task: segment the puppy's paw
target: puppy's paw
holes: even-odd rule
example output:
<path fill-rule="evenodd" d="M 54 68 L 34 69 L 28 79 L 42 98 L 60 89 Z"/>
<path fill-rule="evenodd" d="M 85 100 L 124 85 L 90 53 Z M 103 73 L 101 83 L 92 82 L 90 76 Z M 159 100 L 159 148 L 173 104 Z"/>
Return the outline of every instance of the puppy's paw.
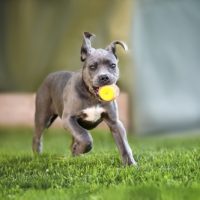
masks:
<path fill-rule="evenodd" d="M 75 141 L 72 146 L 71 149 L 72 154 L 73 156 L 77 156 L 81 153 L 78 153 L 78 149 L 79 143 L 76 141 Z"/>
<path fill-rule="evenodd" d="M 75 141 L 72 146 L 72 155 L 75 156 L 89 152 L 92 148 L 92 142 L 90 141 L 85 142 L 81 142 Z"/>
<path fill-rule="evenodd" d="M 127 157 L 123 159 L 123 164 L 126 166 L 137 166 L 137 163 L 134 159 L 134 158 Z"/>

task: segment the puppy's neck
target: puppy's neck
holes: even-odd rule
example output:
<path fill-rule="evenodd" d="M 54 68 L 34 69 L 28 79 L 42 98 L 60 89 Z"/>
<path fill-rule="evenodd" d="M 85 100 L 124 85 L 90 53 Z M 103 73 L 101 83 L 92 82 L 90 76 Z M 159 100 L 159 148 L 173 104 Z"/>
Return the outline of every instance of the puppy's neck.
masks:
<path fill-rule="evenodd" d="M 92 97 L 98 98 L 95 93 L 94 93 L 92 88 L 89 87 L 83 77 L 83 72 L 81 78 L 82 84 L 85 89 L 89 94 L 90 96 L 94 96 Z"/>
<path fill-rule="evenodd" d="M 75 86 L 75 91 L 76 89 L 78 96 L 79 94 L 80 99 L 89 101 L 93 100 L 91 101 L 98 101 L 96 96 L 94 96 L 96 95 L 92 93 L 87 85 L 83 79 L 81 72 L 79 76 L 78 74 L 77 80 Z"/>

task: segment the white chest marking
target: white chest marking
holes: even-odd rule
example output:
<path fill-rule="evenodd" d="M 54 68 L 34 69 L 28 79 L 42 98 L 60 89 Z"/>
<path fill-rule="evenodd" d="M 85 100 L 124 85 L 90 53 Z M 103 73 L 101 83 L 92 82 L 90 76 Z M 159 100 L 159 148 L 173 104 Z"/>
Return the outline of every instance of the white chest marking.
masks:
<path fill-rule="evenodd" d="M 83 110 L 83 114 L 84 113 L 87 115 L 85 119 L 85 120 L 95 122 L 99 119 L 100 119 L 102 113 L 105 111 L 104 108 L 101 107 L 97 105 L 97 106 L 87 108 Z"/>

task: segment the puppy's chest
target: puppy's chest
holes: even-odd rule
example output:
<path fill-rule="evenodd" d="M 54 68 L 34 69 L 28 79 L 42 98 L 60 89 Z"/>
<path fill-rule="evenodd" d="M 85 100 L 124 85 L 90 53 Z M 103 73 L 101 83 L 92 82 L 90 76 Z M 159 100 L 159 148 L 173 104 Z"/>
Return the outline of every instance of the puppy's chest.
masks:
<path fill-rule="evenodd" d="M 87 121 L 94 122 L 98 121 L 101 117 L 102 113 L 106 112 L 104 111 L 106 110 L 98 105 L 96 106 L 89 107 L 87 108 L 82 110 L 82 112 L 84 116 L 84 120 Z"/>

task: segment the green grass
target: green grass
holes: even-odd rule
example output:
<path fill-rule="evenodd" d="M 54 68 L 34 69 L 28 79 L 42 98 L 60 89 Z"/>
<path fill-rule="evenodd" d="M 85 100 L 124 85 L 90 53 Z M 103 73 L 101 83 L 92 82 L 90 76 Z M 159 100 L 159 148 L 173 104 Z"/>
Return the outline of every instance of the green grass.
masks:
<path fill-rule="evenodd" d="M 63 130 L 48 129 L 44 136 L 44 154 L 39 157 L 33 157 L 31 150 L 31 134 L 32 130 L 28 128 L 0 128 L 0 199 L 21 199 L 25 200 L 48 199 L 92 199 L 90 200 L 119 199 L 164 199 L 200 199 L 200 136 L 180 136 L 160 137 L 160 136 L 137 138 L 129 138 L 130 143 L 138 163 L 138 167 L 122 167 L 118 152 L 110 133 L 104 133 L 97 131 L 92 133 L 94 140 L 94 147 L 92 151 L 86 155 L 74 158 L 70 156 L 69 146 L 71 141 L 69 135 Z"/>

